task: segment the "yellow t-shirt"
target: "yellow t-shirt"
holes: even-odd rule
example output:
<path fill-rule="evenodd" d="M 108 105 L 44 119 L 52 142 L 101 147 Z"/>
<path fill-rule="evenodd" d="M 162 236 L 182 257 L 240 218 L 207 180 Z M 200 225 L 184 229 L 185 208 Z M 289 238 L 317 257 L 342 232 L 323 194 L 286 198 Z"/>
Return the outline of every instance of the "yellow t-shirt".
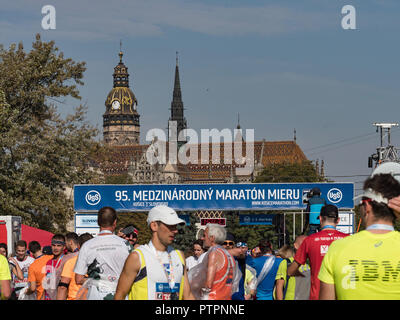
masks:
<path fill-rule="evenodd" d="M 323 260 L 318 277 L 322 281 L 328 284 L 334 284 L 337 299 L 342 300 L 375 300 L 382 299 L 389 300 L 400 300 L 400 233 L 396 231 L 390 232 L 383 234 L 374 234 L 365 230 L 348 237 L 333 242 L 330 246 Z"/>
<path fill-rule="evenodd" d="M 11 280 L 11 275 L 9 265 L 7 258 L 0 254 L 0 280 Z"/>

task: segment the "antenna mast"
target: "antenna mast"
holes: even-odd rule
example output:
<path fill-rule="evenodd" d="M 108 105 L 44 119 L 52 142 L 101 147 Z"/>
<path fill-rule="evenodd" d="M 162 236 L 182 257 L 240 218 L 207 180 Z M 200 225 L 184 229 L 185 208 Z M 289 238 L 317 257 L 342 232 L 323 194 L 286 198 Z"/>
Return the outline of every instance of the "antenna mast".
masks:
<path fill-rule="evenodd" d="M 398 154 L 398 149 L 391 145 L 391 128 L 400 125 L 397 123 L 374 123 L 372 124 L 378 128 L 376 128 L 377 132 L 380 131 L 380 147 L 377 148 L 377 153 L 371 155 L 368 159 L 368 167 L 373 168 L 373 161 L 375 161 L 375 167 L 380 164 L 387 161 L 396 162 L 400 163 L 400 158 Z M 387 144 L 388 145 L 384 146 L 384 138 L 387 137 Z"/>

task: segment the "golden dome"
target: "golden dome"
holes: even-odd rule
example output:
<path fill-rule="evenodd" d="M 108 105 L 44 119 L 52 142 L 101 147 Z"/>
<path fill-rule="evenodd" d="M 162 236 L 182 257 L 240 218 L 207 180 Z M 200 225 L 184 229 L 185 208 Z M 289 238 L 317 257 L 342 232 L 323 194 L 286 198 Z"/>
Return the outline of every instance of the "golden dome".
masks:
<path fill-rule="evenodd" d="M 106 113 L 121 113 L 125 114 L 130 113 L 137 113 L 136 109 L 137 105 L 137 100 L 135 96 L 129 87 L 114 87 L 109 93 L 107 97 L 105 102 L 106 108 Z M 114 104 L 113 104 L 115 100 L 119 102 Z"/>

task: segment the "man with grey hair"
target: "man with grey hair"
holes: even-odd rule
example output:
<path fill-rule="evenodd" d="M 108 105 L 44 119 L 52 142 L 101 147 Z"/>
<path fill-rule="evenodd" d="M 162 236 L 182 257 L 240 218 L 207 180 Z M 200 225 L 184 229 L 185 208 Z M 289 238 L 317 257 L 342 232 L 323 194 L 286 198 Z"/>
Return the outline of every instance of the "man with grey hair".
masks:
<path fill-rule="evenodd" d="M 237 267 L 234 259 L 228 251 L 221 246 L 225 240 L 226 236 L 226 230 L 223 226 L 216 224 L 207 224 L 202 240 L 204 241 L 204 247 L 208 248 L 208 257 L 204 259 L 204 263 L 206 263 L 207 267 L 205 284 L 202 288 L 202 295 L 201 299 L 214 300 L 231 300 L 231 297 L 235 290 L 235 280 L 237 277 Z"/>

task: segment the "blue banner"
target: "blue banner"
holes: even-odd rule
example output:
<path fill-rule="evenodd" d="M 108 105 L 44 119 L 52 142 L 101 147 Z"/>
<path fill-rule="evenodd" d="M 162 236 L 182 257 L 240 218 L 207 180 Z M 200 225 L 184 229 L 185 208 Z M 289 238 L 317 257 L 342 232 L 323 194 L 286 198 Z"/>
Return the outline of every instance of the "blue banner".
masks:
<path fill-rule="evenodd" d="M 275 216 L 274 214 L 249 214 L 251 215 L 245 214 L 240 214 L 239 217 L 239 225 L 271 225 L 273 224 L 273 220 Z"/>
<path fill-rule="evenodd" d="M 309 191 L 314 187 L 319 187 L 321 191 L 321 197 L 325 198 L 327 203 L 333 204 L 342 209 L 353 209 L 354 183 L 279 183 L 273 184 L 257 183 L 253 184 L 189 184 L 167 185 L 74 185 L 74 209 L 78 212 L 89 212 L 96 211 L 105 206 L 110 206 L 119 211 L 147 211 L 158 205 L 167 205 L 179 211 L 214 210 L 293 210 L 306 208 L 305 200 Z"/>
<path fill-rule="evenodd" d="M 178 215 L 180 219 L 184 220 L 187 227 L 188 226 L 190 225 L 190 216 L 186 214 L 181 214 L 183 215 Z"/>

